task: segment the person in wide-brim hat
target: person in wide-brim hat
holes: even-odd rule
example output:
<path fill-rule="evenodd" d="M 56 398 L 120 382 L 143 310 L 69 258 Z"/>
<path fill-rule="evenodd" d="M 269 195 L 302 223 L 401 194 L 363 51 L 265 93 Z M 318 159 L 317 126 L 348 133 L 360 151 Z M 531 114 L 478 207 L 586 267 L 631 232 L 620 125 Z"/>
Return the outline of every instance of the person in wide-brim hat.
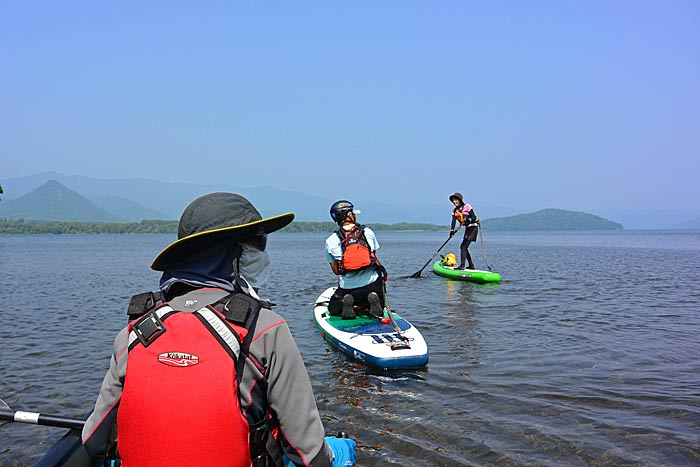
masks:
<path fill-rule="evenodd" d="M 119 453 L 125 464 L 155 465 L 164 459 L 175 459 L 178 465 L 214 465 L 250 466 L 253 458 L 256 465 L 311 465 L 319 467 L 355 465 L 356 441 L 326 435 L 309 377 L 300 352 L 285 319 L 271 308 L 274 304 L 258 295 L 259 291 L 266 291 L 271 263 L 266 247 L 266 235 L 287 226 L 294 218 L 292 212 L 264 219 L 246 197 L 231 193 L 212 193 L 194 200 L 184 211 L 179 222 L 177 239 L 156 256 L 151 268 L 162 271 L 158 293 L 148 292 L 135 295 L 129 305 L 130 316 L 137 317 L 119 331 L 112 346 L 112 357 L 93 410 L 83 428 L 82 440 L 89 458 L 108 458 L 106 439 L 112 436 L 115 422 L 119 422 Z M 163 432 L 172 433 L 173 443 L 159 443 Z M 249 436 L 255 426 L 256 436 Z M 273 429 L 281 435 L 276 440 Z"/>
<path fill-rule="evenodd" d="M 153 270 L 162 271 L 213 242 L 229 240 L 233 242 L 239 242 L 257 236 L 262 236 L 280 229 L 292 222 L 294 218 L 294 213 L 287 213 L 263 219 L 257 209 L 244 197 L 237 194 L 220 192 L 205 195 L 193 201 L 184 211 L 180 219 L 178 227 L 178 240 L 172 243 L 157 255 L 151 266 Z"/>
<path fill-rule="evenodd" d="M 457 192 L 456 192 L 449 196 L 449 200 L 453 203 L 455 199 L 457 199 L 462 203 L 460 204 L 464 204 L 463 196 L 461 193 Z"/>

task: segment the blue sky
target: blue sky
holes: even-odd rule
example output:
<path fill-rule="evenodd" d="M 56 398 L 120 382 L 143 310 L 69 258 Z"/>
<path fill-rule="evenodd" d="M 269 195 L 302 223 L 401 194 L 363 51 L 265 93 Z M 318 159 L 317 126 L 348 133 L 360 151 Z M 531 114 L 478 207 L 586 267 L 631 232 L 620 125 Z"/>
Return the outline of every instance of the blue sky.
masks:
<path fill-rule="evenodd" d="M 111 178 L 145 177 L 165 181 L 228 183 L 238 186 L 273 186 L 331 198 L 378 199 L 398 203 L 444 203 L 451 192 L 460 190 L 473 205 L 589 210 L 597 208 L 680 209 L 699 211 L 700 121 L 700 2 L 694 1 L 514 1 L 388 2 L 71 2 L 4 1 L 0 3 L 0 180 L 47 171 Z"/>

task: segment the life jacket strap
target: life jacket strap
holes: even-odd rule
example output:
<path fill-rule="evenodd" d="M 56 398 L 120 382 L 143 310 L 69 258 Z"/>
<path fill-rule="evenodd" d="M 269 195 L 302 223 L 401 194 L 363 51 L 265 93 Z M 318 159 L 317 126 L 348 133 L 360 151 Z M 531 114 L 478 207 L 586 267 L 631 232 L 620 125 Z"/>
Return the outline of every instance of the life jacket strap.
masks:
<path fill-rule="evenodd" d="M 199 316 L 202 321 L 208 324 L 207 328 L 216 336 L 218 336 L 219 341 L 233 358 L 237 363 L 241 349 L 238 336 L 234 332 L 218 314 L 207 306 L 193 313 Z"/>
<path fill-rule="evenodd" d="M 248 332 L 241 343 L 242 358 L 239 358 L 236 364 L 236 371 L 239 388 L 244 371 L 245 363 L 254 334 L 256 324 L 260 310 L 264 307 L 269 309 L 274 305 L 267 300 L 260 300 L 240 292 L 235 292 L 210 305 L 223 314 L 226 320 L 236 325 L 244 327 Z M 275 464 L 267 450 L 267 442 L 272 430 L 275 425 L 268 415 L 260 420 L 252 420 L 250 415 L 247 415 L 250 433 L 249 442 L 252 463 L 252 467 L 274 467 Z M 259 384 L 265 384 L 264 380 Z"/>

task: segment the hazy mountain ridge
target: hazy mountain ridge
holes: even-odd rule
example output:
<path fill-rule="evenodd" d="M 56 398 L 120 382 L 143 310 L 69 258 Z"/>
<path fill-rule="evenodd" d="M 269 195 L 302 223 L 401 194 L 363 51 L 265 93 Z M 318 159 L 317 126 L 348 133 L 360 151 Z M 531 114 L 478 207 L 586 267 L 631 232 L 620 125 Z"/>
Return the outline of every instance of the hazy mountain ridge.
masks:
<path fill-rule="evenodd" d="M 94 200 L 102 196 L 111 196 L 139 204 L 143 209 L 163 213 L 167 219 L 178 219 L 186 206 L 198 196 L 217 191 L 225 191 L 239 193 L 249 198 L 263 215 L 268 216 L 294 211 L 297 221 L 328 221 L 330 204 L 345 197 L 341 194 L 330 198 L 270 187 L 238 187 L 234 185 L 220 184 L 205 185 L 157 181 L 143 178 L 127 179 L 97 179 L 80 175 L 66 175 L 54 172 L 47 172 L 29 176 L 0 180 L 6 192 L 4 199 L 13 200 L 26 194 L 47 181 L 53 179 L 89 199 Z M 448 189 L 443 202 L 421 205 L 401 203 L 400 199 L 394 200 L 397 204 L 373 200 L 350 199 L 362 212 L 360 221 L 364 223 L 396 223 L 403 222 L 445 224 L 450 222 L 450 204 L 448 198 Z M 493 206 L 480 206 L 477 211 L 481 217 L 504 216 L 525 212 L 521 209 Z M 120 212 L 115 213 L 129 221 L 145 220 L 149 217 L 131 216 Z"/>
<path fill-rule="evenodd" d="M 2 231 L 6 233 L 110 233 L 151 232 L 169 228 L 175 231 L 177 222 L 172 220 L 150 221 L 135 223 L 122 222 L 118 216 L 103 210 L 86 198 L 54 180 L 50 180 L 28 194 L 0 206 L 0 217 L 15 221 L 4 221 Z M 591 214 L 557 209 L 546 209 L 532 213 L 483 220 L 482 225 L 492 230 L 577 230 L 622 229 L 622 225 Z M 448 228 L 444 226 L 422 223 L 406 223 L 394 224 L 378 223 L 373 225 L 379 230 L 439 230 Z M 308 222 L 298 221 L 289 228 L 289 232 L 318 231 L 332 231 L 335 227 L 332 222 Z M 54 225 L 33 225 L 31 221 L 54 223 Z M 31 222 L 24 225 L 19 219 Z M 114 206 L 123 206 L 118 203 Z"/>
<path fill-rule="evenodd" d="M 137 221 L 149 219 L 167 219 L 170 217 L 160 211 L 149 209 L 136 202 L 121 197 L 110 195 L 100 195 L 90 198 L 95 205 L 108 212 L 119 213 L 120 217 L 128 221 Z"/>
<path fill-rule="evenodd" d="M 677 224 L 672 225 L 671 227 L 677 229 L 700 229 L 700 217 L 696 217 L 698 218 L 691 219 Z"/>
<path fill-rule="evenodd" d="M 682 229 L 681 225 L 696 219 L 697 220 L 700 213 L 694 213 L 686 211 L 672 209 L 662 210 L 607 208 L 609 209 L 591 209 L 590 212 L 604 218 L 609 219 L 622 224 L 627 229 Z M 696 228 L 700 228 L 700 224 L 696 224 Z"/>
<path fill-rule="evenodd" d="M 3 214 L 5 203 L 9 205 L 48 181 L 53 179 L 87 199 L 95 206 L 121 221 L 134 222 L 150 219 L 177 220 L 183 209 L 196 197 L 215 191 L 228 191 L 242 194 L 250 199 L 264 216 L 269 216 L 294 211 L 297 221 L 325 222 L 329 220 L 328 209 L 333 202 L 344 197 L 327 198 L 271 187 L 244 188 L 223 184 L 206 185 L 155 181 L 145 178 L 123 179 L 99 179 L 78 175 L 66 175 L 54 172 L 45 172 L 29 176 L 0 180 L 5 192 L 0 203 L 0 216 L 19 218 Z M 373 200 L 351 199 L 362 212 L 359 220 L 365 224 L 379 223 L 394 224 L 402 222 L 444 225 L 450 222 L 450 204 L 446 197 L 450 190 L 446 190 L 445 200 L 419 205 L 402 203 L 400 198 L 389 200 L 398 204 Z M 591 213 L 621 224 L 627 229 L 700 228 L 700 211 L 695 213 L 676 210 L 612 209 L 587 209 Z M 527 213 L 526 209 L 509 207 L 480 205 L 477 198 L 471 201 L 480 219 L 489 219 Z"/>

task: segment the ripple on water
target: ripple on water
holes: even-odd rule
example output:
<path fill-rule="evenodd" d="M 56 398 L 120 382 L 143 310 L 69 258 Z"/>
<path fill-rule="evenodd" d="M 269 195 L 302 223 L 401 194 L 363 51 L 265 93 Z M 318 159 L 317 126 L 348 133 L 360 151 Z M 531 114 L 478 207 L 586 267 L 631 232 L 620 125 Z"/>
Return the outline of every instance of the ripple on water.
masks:
<path fill-rule="evenodd" d="M 387 372 L 365 368 L 327 346 L 312 321 L 313 302 L 335 280 L 321 251 L 325 234 L 273 234 L 268 247 L 275 270 L 265 294 L 279 304 L 276 310 L 287 320 L 306 363 L 327 432 L 347 431 L 359 442 L 359 464 L 365 466 L 700 466 L 700 345 L 700 286 L 700 241 L 687 241 L 688 235 L 644 233 L 486 234 L 488 260 L 504 281 L 490 286 L 449 281 L 425 270 L 419 279 L 399 278 L 418 270 L 444 240 L 441 234 L 380 234 L 381 258 L 392 276 L 387 285 L 391 305 L 420 329 L 430 347 L 430 362 L 425 369 Z M 0 330 L 2 371 L 0 395 L 11 407 L 80 417 L 90 411 L 108 364 L 114 335 L 125 324 L 125 309 L 131 294 L 156 288 L 159 276 L 147 268 L 153 256 L 172 240 L 172 236 L 50 236 L 1 238 L 0 256 L 3 266 L 3 326 Z M 60 430 L 16 425 L 0 427 L 0 465 L 30 465 L 62 434 Z M 484 266 L 479 248 L 472 251 L 478 266 Z M 46 264 L 62 264 L 61 270 L 45 268 Z"/>

